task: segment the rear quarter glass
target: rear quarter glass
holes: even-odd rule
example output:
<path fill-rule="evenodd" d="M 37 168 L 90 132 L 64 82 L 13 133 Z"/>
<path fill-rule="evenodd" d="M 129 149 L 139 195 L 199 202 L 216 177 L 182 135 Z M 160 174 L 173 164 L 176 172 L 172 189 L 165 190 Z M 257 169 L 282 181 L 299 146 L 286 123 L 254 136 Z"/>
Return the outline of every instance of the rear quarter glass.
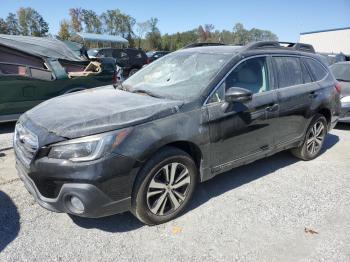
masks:
<path fill-rule="evenodd" d="M 306 58 L 305 60 L 308 65 L 310 70 L 314 77 L 316 81 L 322 80 L 328 73 L 327 71 L 321 63 L 315 60 L 310 58 Z"/>

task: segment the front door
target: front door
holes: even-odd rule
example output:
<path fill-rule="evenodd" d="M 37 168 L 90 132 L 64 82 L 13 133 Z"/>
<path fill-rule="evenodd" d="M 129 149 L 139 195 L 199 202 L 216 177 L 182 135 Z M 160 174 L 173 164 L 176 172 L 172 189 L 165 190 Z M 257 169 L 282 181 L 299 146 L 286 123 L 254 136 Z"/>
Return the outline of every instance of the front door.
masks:
<path fill-rule="evenodd" d="M 26 66 L 22 65 L 7 63 L 0 63 L 0 115 L 16 115 L 24 112 L 30 105 L 30 100 L 32 99 L 34 92 L 34 87 L 30 85 L 30 79 L 28 74 L 28 70 Z"/>
<path fill-rule="evenodd" d="M 218 89 L 212 95 L 207 103 L 207 109 L 209 122 L 210 138 L 211 165 L 213 172 L 219 172 L 231 168 L 237 163 L 241 163 L 245 160 L 268 151 L 274 146 L 274 134 L 279 131 L 277 126 L 279 108 L 277 96 L 277 90 L 274 89 L 274 84 L 269 72 L 271 72 L 270 57 L 262 56 L 247 59 L 239 64 L 226 78 Z M 227 104 L 224 99 L 226 90 L 231 87 L 240 87 L 250 90 L 253 94 L 252 100 L 245 103 L 235 103 Z"/>

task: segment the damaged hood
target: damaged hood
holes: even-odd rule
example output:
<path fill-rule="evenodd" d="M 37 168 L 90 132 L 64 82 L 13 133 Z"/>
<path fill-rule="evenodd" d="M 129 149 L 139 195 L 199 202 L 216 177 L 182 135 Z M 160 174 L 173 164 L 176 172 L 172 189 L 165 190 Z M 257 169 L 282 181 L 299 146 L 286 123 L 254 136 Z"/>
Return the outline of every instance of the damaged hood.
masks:
<path fill-rule="evenodd" d="M 86 61 L 86 59 L 81 57 L 70 48 L 69 46 L 79 45 L 70 42 L 68 47 L 66 43 L 57 39 L 46 37 L 20 36 L 16 35 L 8 35 L 0 34 L 0 45 L 2 45 L 14 49 L 36 56 L 46 58 L 50 58 L 63 59 L 73 61 Z"/>
<path fill-rule="evenodd" d="M 115 90 L 113 86 L 107 86 L 61 96 L 44 102 L 22 115 L 20 121 L 29 121 L 55 135 L 66 138 L 75 138 L 109 131 L 139 124 L 150 121 L 176 113 L 184 102 L 151 97 L 146 95 L 137 94 L 119 90 Z"/>

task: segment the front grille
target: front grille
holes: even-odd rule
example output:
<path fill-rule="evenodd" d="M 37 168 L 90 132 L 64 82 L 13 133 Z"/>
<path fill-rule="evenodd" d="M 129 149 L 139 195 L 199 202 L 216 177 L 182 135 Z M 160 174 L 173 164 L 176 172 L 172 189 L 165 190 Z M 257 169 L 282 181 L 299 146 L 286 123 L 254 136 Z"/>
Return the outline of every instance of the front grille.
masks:
<path fill-rule="evenodd" d="M 24 166 L 28 168 L 36 153 L 38 149 L 38 137 L 22 125 L 23 124 L 18 123 L 16 126 L 14 136 L 14 148 L 17 156 Z"/>

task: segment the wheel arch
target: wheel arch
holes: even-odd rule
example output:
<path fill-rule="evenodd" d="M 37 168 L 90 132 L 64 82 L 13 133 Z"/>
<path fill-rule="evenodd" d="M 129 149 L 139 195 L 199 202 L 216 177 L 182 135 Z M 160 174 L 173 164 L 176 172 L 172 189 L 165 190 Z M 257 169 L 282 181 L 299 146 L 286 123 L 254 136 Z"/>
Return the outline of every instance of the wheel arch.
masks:
<path fill-rule="evenodd" d="M 198 146 L 195 143 L 187 141 L 177 141 L 165 145 L 161 148 L 168 146 L 175 147 L 180 149 L 184 151 L 190 155 L 196 164 L 196 165 L 199 171 L 200 170 L 201 164 L 203 157 L 202 152 Z"/>
<path fill-rule="evenodd" d="M 179 149 L 185 152 L 191 156 L 195 163 L 198 170 L 199 176 L 199 180 L 203 181 L 202 180 L 202 174 L 201 174 L 203 159 L 203 155 L 202 151 L 199 146 L 192 142 L 191 141 L 181 140 L 169 141 L 168 139 L 168 141 L 159 145 L 154 149 L 150 151 L 147 152 L 142 158 L 143 165 L 147 163 L 152 157 L 153 156 L 165 148 L 170 147 L 174 147 Z M 140 171 L 143 168 L 141 167 Z"/>
<path fill-rule="evenodd" d="M 324 108 L 320 108 L 317 112 L 317 113 L 322 115 L 326 118 L 327 122 L 327 129 L 329 130 L 331 123 L 332 113 L 331 115 L 331 110 L 325 107 Z"/>

